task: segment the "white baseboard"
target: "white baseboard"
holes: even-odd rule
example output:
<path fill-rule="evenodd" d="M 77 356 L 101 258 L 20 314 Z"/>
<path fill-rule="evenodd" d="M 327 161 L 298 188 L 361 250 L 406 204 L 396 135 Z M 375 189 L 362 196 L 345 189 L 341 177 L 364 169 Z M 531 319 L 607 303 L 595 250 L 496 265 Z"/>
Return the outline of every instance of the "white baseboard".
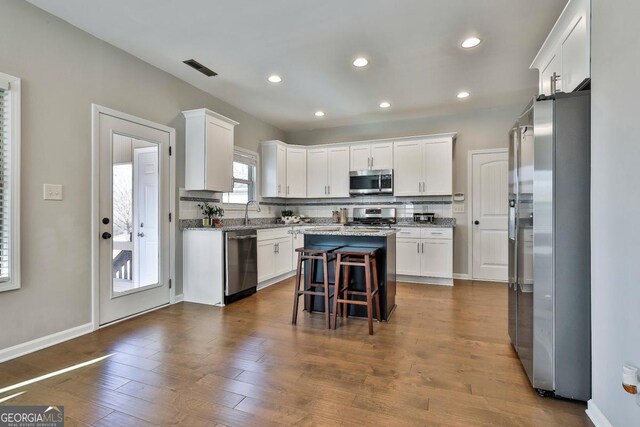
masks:
<path fill-rule="evenodd" d="M 453 276 L 454 279 L 461 280 L 470 280 L 470 275 L 468 274 L 462 274 L 454 273 Z"/>
<path fill-rule="evenodd" d="M 606 417 L 600 410 L 591 398 L 588 402 L 588 407 L 586 410 L 587 414 L 596 427 L 613 427 L 613 426 Z"/>
<path fill-rule="evenodd" d="M 4 349 L 0 349 L 0 362 L 4 362 L 63 342 L 94 331 L 92 322 L 62 331 L 10 347 Z"/>
<path fill-rule="evenodd" d="M 178 294 L 180 295 L 175 295 L 174 302 L 174 304 L 179 303 L 184 301 L 184 294 Z"/>
<path fill-rule="evenodd" d="M 295 276 L 296 272 L 297 271 L 291 271 L 293 272 L 286 273 L 282 275 L 266 280 L 257 284 L 257 292 L 282 281 L 291 277 Z"/>
<path fill-rule="evenodd" d="M 399 282 L 413 283 L 433 285 L 448 286 L 453 286 L 453 278 L 442 278 L 426 277 L 416 276 L 400 275 L 396 275 L 396 281 Z"/>

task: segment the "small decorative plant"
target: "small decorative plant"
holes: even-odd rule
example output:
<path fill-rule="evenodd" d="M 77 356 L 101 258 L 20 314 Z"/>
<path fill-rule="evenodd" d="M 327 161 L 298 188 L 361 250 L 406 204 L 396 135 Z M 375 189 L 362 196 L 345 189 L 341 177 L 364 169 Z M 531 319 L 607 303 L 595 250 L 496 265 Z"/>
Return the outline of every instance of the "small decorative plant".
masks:
<path fill-rule="evenodd" d="M 215 205 L 210 205 L 207 201 L 197 205 L 199 206 L 204 217 L 203 222 L 203 226 L 211 226 L 213 222 L 216 226 L 220 226 L 221 222 L 220 218 L 222 218 L 224 214 L 224 209 L 220 207 Z"/>
<path fill-rule="evenodd" d="M 293 216 L 293 211 L 291 210 L 282 210 L 281 213 L 281 217 L 289 217 Z"/>

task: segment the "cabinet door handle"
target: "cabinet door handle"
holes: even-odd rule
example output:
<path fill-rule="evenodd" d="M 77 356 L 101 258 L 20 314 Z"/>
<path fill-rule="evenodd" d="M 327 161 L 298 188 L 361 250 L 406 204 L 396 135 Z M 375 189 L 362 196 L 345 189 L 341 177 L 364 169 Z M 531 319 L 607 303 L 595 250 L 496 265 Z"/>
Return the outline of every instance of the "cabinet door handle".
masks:
<path fill-rule="evenodd" d="M 420 244 L 418 241 L 417 246 L 417 253 L 420 253 Z"/>
<path fill-rule="evenodd" d="M 281 192 L 281 184 L 278 184 L 277 191 L 278 194 L 282 193 Z"/>
<path fill-rule="evenodd" d="M 327 186 L 327 194 L 330 195 L 331 194 L 330 187 L 331 186 Z"/>
<path fill-rule="evenodd" d="M 424 253 L 424 242 L 421 244 L 422 248 L 422 253 Z"/>

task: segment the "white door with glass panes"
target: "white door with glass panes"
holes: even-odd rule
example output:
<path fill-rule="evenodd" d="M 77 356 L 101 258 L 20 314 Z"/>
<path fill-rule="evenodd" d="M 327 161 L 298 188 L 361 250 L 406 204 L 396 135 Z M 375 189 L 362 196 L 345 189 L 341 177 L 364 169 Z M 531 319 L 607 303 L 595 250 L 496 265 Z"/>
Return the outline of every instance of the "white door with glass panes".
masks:
<path fill-rule="evenodd" d="M 312 198 L 323 198 L 328 196 L 327 186 L 329 165 L 328 167 L 328 150 L 325 148 L 316 148 L 307 150 L 307 197 Z"/>
<path fill-rule="evenodd" d="M 170 169 L 169 146 L 173 137 L 173 129 L 95 106 L 94 117 L 98 139 L 97 162 L 99 166 L 98 217 L 98 251 L 99 265 L 98 324 L 105 324 L 169 303 L 170 297 L 169 281 L 170 277 Z"/>

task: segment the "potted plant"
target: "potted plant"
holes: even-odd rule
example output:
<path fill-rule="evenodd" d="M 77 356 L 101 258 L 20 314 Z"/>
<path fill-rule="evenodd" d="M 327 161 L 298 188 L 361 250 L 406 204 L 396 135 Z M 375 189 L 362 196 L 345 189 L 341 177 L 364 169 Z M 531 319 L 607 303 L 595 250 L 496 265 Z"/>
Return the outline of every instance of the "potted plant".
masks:
<path fill-rule="evenodd" d="M 204 217 L 202 221 L 204 227 L 211 227 L 214 223 L 216 227 L 222 226 L 221 219 L 224 214 L 224 210 L 220 207 L 215 205 L 211 206 L 208 202 L 206 202 L 197 205 L 201 210 Z"/>

